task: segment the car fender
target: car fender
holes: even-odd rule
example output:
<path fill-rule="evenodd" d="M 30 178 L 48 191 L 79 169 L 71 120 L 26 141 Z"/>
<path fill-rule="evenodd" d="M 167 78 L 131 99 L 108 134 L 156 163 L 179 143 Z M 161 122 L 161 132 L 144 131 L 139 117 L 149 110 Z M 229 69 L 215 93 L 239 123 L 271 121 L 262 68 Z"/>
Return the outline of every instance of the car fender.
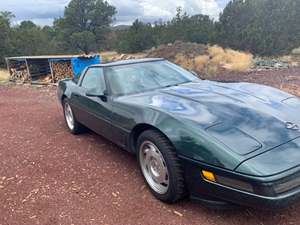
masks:
<path fill-rule="evenodd" d="M 189 158 L 212 165 L 232 170 L 239 164 L 241 159 L 235 154 L 225 145 L 207 133 L 203 128 L 195 126 L 195 124 L 187 120 L 180 120 L 175 118 L 171 115 L 167 113 L 160 111 L 156 109 L 144 110 L 144 113 L 139 118 L 132 130 L 133 132 L 135 127 L 143 125 L 149 128 L 153 127 L 165 135 L 174 147 L 179 157 L 181 156 Z"/>

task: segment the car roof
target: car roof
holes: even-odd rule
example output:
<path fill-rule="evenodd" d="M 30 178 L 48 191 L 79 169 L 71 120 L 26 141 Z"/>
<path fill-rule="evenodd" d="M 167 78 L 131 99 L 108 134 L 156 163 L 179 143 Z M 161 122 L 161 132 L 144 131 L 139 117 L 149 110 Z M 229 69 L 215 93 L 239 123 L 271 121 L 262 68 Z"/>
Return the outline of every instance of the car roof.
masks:
<path fill-rule="evenodd" d="M 93 65 L 89 67 L 105 67 L 120 66 L 124 65 L 135 64 L 149 62 L 163 61 L 166 59 L 160 58 L 143 58 L 145 59 L 140 59 L 124 60 L 114 62 L 99 64 Z"/>

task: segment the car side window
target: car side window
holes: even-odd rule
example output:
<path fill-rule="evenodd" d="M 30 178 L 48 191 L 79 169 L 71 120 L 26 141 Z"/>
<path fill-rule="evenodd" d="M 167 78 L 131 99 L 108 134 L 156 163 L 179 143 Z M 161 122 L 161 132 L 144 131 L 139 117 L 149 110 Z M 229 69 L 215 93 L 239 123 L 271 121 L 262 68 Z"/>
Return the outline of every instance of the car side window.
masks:
<path fill-rule="evenodd" d="M 96 90 L 100 92 L 104 92 L 106 90 L 106 86 L 104 76 L 103 70 L 102 68 L 98 68 L 94 67 L 96 68 L 89 68 L 85 74 L 83 80 L 81 84 L 82 87 L 88 90 Z"/>

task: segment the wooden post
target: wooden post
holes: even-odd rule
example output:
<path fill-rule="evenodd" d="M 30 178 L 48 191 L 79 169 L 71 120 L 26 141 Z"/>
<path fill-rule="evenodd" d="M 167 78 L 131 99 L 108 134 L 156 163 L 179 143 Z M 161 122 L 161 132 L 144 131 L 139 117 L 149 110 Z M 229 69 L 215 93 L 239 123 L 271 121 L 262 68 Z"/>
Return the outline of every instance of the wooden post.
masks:
<path fill-rule="evenodd" d="M 6 63 L 7 65 L 7 69 L 9 73 L 11 79 L 12 75 L 12 74 L 10 66 L 10 62 L 8 58 L 5 58 Z"/>
<path fill-rule="evenodd" d="M 50 68 L 52 80 L 53 83 L 55 83 L 54 78 L 54 74 L 52 66 L 52 62 L 48 60 Z"/>
<path fill-rule="evenodd" d="M 27 79 L 28 81 L 30 77 L 31 79 L 31 75 L 29 67 L 27 60 L 26 58 L 25 60 L 27 71 Z"/>

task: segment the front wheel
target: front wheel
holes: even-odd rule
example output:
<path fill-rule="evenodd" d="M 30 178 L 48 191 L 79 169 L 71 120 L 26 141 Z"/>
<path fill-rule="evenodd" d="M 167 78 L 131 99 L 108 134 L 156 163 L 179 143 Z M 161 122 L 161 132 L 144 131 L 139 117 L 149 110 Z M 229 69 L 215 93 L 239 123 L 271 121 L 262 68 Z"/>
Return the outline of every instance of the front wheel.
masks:
<path fill-rule="evenodd" d="M 138 149 L 138 159 L 141 171 L 144 178 L 151 191 L 155 197 L 164 202 L 171 203 L 175 202 L 179 200 L 184 197 L 185 193 L 184 177 L 181 165 L 172 145 L 169 142 L 160 132 L 153 130 L 149 130 L 142 133 L 138 139 L 137 145 Z"/>
<path fill-rule="evenodd" d="M 69 130 L 72 134 L 79 134 L 82 130 L 82 125 L 78 122 L 74 116 L 73 111 L 67 99 L 64 99 L 63 102 L 64 116 L 66 124 Z"/>

